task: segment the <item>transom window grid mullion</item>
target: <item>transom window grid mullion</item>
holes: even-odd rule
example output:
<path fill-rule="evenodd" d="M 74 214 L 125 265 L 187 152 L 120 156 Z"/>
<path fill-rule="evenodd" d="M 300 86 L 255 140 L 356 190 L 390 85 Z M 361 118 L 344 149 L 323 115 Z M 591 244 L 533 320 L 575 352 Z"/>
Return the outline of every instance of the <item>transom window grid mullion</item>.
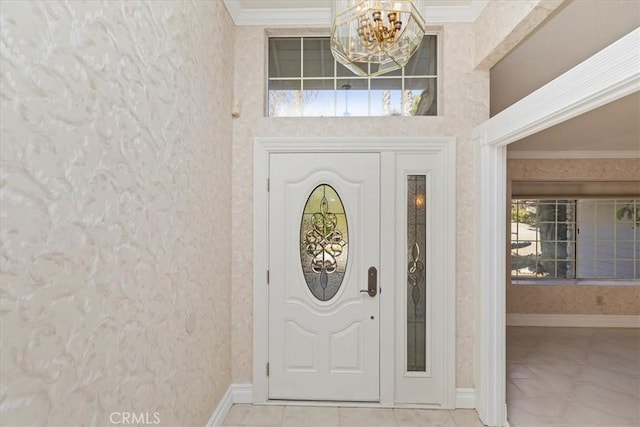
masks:
<path fill-rule="evenodd" d="M 575 222 L 573 215 L 573 201 L 545 201 L 536 205 L 535 221 L 531 221 L 531 214 L 528 219 L 535 224 L 535 230 L 529 225 L 527 230 L 528 236 L 521 235 L 521 224 L 518 220 L 516 226 L 515 241 L 512 234 L 512 270 L 515 278 L 539 278 L 547 276 L 554 277 L 571 278 L 575 277 L 575 240 L 574 236 Z M 524 208 L 525 203 L 515 203 L 516 218 L 519 218 L 529 210 Z M 542 208 L 547 208 L 546 216 L 541 216 Z M 565 218 L 559 218 L 561 209 Z M 562 228 L 563 236 L 559 235 Z M 553 217 L 548 217 L 551 212 Z"/>
<path fill-rule="evenodd" d="M 290 94 L 299 104 L 304 102 L 304 92 L 309 86 L 304 82 L 333 80 L 333 87 L 332 106 L 329 110 L 333 112 L 333 116 L 347 115 L 348 111 L 342 114 L 338 111 L 340 82 L 345 80 L 354 81 L 366 81 L 366 88 L 367 116 L 373 116 L 372 105 L 372 81 L 400 80 L 399 97 L 399 114 L 404 116 L 411 115 L 411 110 L 407 109 L 407 103 L 405 99 L 408 90 L 406 84 L 408 79 L 422 79 L 435 81 L 433 89 L 435 97 L 432 102 L 437 105 L 437 88 L 438 74 L 432 74 L 406 75 L 405 68 L 400 69 L 400 75 L 384 75 L 372 77 L 351 75 L 345 76 L 338 76 L 338 63 L 333 59 L 333 74 L 331 78 L 324 76 L 317 77 L 305 76 L 304 69 L 305 64 L 304 51 L 304 41 L 312 39 L 329 39 L 315 36 L 301 36 L 300 41 L 300 77 L 276 77 L 268 76 L 267 81 L 274 82 L 299 81 L 300 94 Z M 300 105 L 294 109 L 295 113 L 275 114 L 277 116 L 306 116 L 305 105 Z M 274 116 L 271 103 L 270 88 L 268 96 L 269 103 L 267 109 L 269 116 Z M 428 54 L 433 56 L 430 61 L 437 60 L 437 41 L 436 48 Z M 438 37 L 434 34 L 427 34 L 431 37 Z M 386 89 L 395 92 L 399 89 Z M 357 113 L 353 116 L 365 116 Z M 308 114 L 313 117 L 318 114 Z M 375 114 L 379 116 L 388 114 Z M 296 37 L 284 37 L 288 38 L 298 38 Z"/>

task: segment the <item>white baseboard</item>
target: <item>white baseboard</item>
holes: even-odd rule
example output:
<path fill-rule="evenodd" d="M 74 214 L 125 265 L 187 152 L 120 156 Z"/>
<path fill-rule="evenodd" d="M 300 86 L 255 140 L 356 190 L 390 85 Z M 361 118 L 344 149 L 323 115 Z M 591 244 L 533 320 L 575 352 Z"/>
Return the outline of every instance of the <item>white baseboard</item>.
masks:
<path fill-rule="evenodd" d="M 248 384 L 232 384 L 231 387 L 233 387 L 233 403 L 243 404 L 252 403 L 253 401 L 252 391 L 253 387 L 252 384 L 246 383 Z"/>
<path fill-rule="evenodd" d="M 476 405 L 476 394 L 474 388 L 456 388 L 456 395 L 455 404 L 456 408 L 461 409 L 475 409 Z"/>
<path fill-rule="evenodd" d="M 233 404 L 253 403 L 252 390 L 252 384 L 231 384 L 225 393 L 205 427 L 218 427 L 222 425 Z M 475 388 L 456 388 L 456 393 L 455 402 L 456 408 L 465 409 L 474 409 L 476 400 Z"/>
<path fill-rule="evenodd" d="M 252 384 L 231 384 L 223 396 L 217 407 L 208 422 L 206 427 L 217 427 L 222 426 L 224 420 L 228 414 L 231 408 L 234 403 L 252 403 Z"/>
<path fill-rule="evenodd" d="M 507 326 L 526 326 L 549 327 L 594 327 L 617 328 L 640 328 L 640 316 L 636 315 L 589 315 L 567 314 L 507 314 L 506 321 Z"/>
<path fill-rule="evenodd" d="M 207 424 L 206 427 L 216 427 L 221 426 L 226 416 L 230 410 L 233 404 L 233 392 L 232 390 L 233 384 L 229 386 L 229 387 L 223 396 Z"/>
<path fill-rule="evenodd" d="M 504 409 L 504 422 L 503 427 L 510 427 L 510 424 L 508 420 L 508 413 L 507 415 L 508 410 L 508 406 L 505 402 Z"/>

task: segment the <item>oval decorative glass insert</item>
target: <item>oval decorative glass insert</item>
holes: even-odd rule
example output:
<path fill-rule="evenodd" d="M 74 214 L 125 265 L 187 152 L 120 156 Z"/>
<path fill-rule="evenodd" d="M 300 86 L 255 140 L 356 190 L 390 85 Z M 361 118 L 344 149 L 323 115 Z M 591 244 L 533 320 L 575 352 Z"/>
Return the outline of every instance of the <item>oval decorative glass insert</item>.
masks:
<path fill-rule="evenodd" d="M 321 301 L 327 301 L 334 297 L 340 288 L 345 274 L 348 256 L 348 226 L 344 206 L 336 190 L 330 184 L 320 184 L 310 194 L 304 207 L 300 230 L 300 256 L 302 268 L 306 283 L 309 289 L 316 298 Z"/>

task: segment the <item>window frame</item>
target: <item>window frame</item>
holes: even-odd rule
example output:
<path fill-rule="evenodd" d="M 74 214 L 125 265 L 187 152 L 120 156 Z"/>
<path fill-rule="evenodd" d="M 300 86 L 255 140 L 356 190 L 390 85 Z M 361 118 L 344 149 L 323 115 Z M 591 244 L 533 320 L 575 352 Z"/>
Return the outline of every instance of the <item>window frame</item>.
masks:
<path fill-rule="evenodd" d="M 367 82 L 367 115 L 350 115 L 345 117 L 357 118 L 372 117 L 441 117 L 443 113 L 443 102 L 442 71 L 443 67 L 442 54 L 442 44 L 443 32 L 440 27 L 427 29 L 425 36 L 436 36 L 436 75 L 413 75 L 405 76 L 404 67 L 400 69 L 400 75 L 386 74 L 375 76 L 359 76 L 355 75 L 337 76 L 337 61 L 333 60 L 334 68 L 332 77 L 304 77 L 304 39 L 314 39 L 323 38 L 329 40 L 330 36 L 327 32 L 309 32 L 267 31 L 265 39 L 265 75 L 264 105 L 263 112 L 265 118 L 342 118 L 346 116 L 338 115 L 339 103 L 338 98 L 341 94 L 341 90 L 338 86 L 339 80 L 358 80 Z M 401 114 L 379 115 L 371 115 L 371 98 L 372 88 L 371 81 L 400 79 L 401 83 L 400 93 L 404 93 L 405 81 L 414 78 L 435 80 L 436 87 L 435 91 L 436 97 L 436 115 L 417 116 Z M 296 80 L 301 82 L 299 91 L 304 92 L 304 81 L 314 81 L 333 80 L 333 103 L 334 111 L 333 115 L 292 115 L 276 116 L 270 115 L 270 94 L 269 85 L 270 81 L 288 81 Z M 300 68 L 300 77 L 279 77 L 271 78 L 269 74 L 270 42 L 272 38 L 300 38 L 301 47 Z"/>
<path fill-rule="evenodd" d="M 511 197 L 509 207 L 510 219 L 508 241 L 512 243 L 519 240 L 512 238 L 512 224 L 520 223 L 511 221 L 511 213 L 513 205 L 518 201 L 538 201 L 542 200 L 549 201 L 554 200 L 556 204 L 562 201 L 570 202 L 574 207 L 574 217 L 571 222 L 574 226 L 575 239 L 569 240 L 573 245 L 574 256 L 570 261 L 574 263 L 574 278 L 540 277 L 521 277 L 511 274 L 514 269 L 510 270 L 508 276 L 512 284 L 517 285 L 583 285 L 640 286 L 640 270 L 638 266 L 640 254 L 638 247 L 640 243 L 640 225 L 635 225 L 636 230 L 632 234 L 631 239 L 619 239 L 616 232 L 618 219 L 613 220 L 614 232 L 613 237 L 609 239 L 597 239 L 597 224 L 593 222 L 594 230 L 594 238 L 580 237 L 580 202 L 589 201 L 601 202 L 614 205 L 614 214 L 616 214 L 618 207 L 622 202 L 631 200 L 634 204 L 636 209 L 640 209 L 640 197 L 586 197 L 546 196 L 542 197 Z M 631 242 L 633 249 L 633 257 L 628 260 L 633 264 L 634 278 L 605 278 L 579 277 L 579 263 L 585 262 L 579 253 L 581 245 L 585 244 L 583 239 L 589 239 L 588 243 L 597 248 L 598 241 L 612 242 L 614 248 L 621 242 Z M 618 261 L 616 248 L 611 258 L 607 258 L 614 266 L 614 271 Z M 511 260 L 515 250 L 509 247 L 508 256 Z"/>

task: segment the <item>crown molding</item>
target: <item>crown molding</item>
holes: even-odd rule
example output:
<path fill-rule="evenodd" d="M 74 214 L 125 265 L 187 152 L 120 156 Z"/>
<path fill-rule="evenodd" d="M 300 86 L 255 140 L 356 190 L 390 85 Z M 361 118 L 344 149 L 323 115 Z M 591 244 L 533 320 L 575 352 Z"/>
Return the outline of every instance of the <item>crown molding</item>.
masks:
<path fill-rule="evenodd" d="M 544 151 L 522 150 L 508 150 L 507 155 L 508 159 L 633 159 L 640 158 L 640 150 L 632 151 L 600 151 L 596 150 L 588 151 L 583 150 L 577 151 Z"/>
<path fill-rule="evenodd" d="M 280 27 L 303 26 L 322 26 L 329 27 L 331 24 L 331 12 L 330 8 L 298 8 L 276 9 L 244 9 L 238 0 L 223 0 L 234 22 L 238 26 L 257 26 Z"/>
<path fill-rule="evenodd" d="M 223 0 L 236 26 L 266 26 L 270 27 L 317 26 L 327 27 L 331 26 L 331 8 L 300 8 L 278 9 L 244 9 L 239 0 Z M 489 0 L 472 0 L 468 6 L 455 5 L 449 6 L 425 6 L 421 9 L 428 25 L 452 22 L 475 22 L 487 4 Z"/>
<path fill-rule="evenodd" d="M 486 6 L 489 0 L 472 0 L 469 6 L 462 6 L 458 5 L 454 6 L 426 6 L 424 16 L 427 25 L 431 24 L 448 23 L 454 23 L 475 22 Z"/>

